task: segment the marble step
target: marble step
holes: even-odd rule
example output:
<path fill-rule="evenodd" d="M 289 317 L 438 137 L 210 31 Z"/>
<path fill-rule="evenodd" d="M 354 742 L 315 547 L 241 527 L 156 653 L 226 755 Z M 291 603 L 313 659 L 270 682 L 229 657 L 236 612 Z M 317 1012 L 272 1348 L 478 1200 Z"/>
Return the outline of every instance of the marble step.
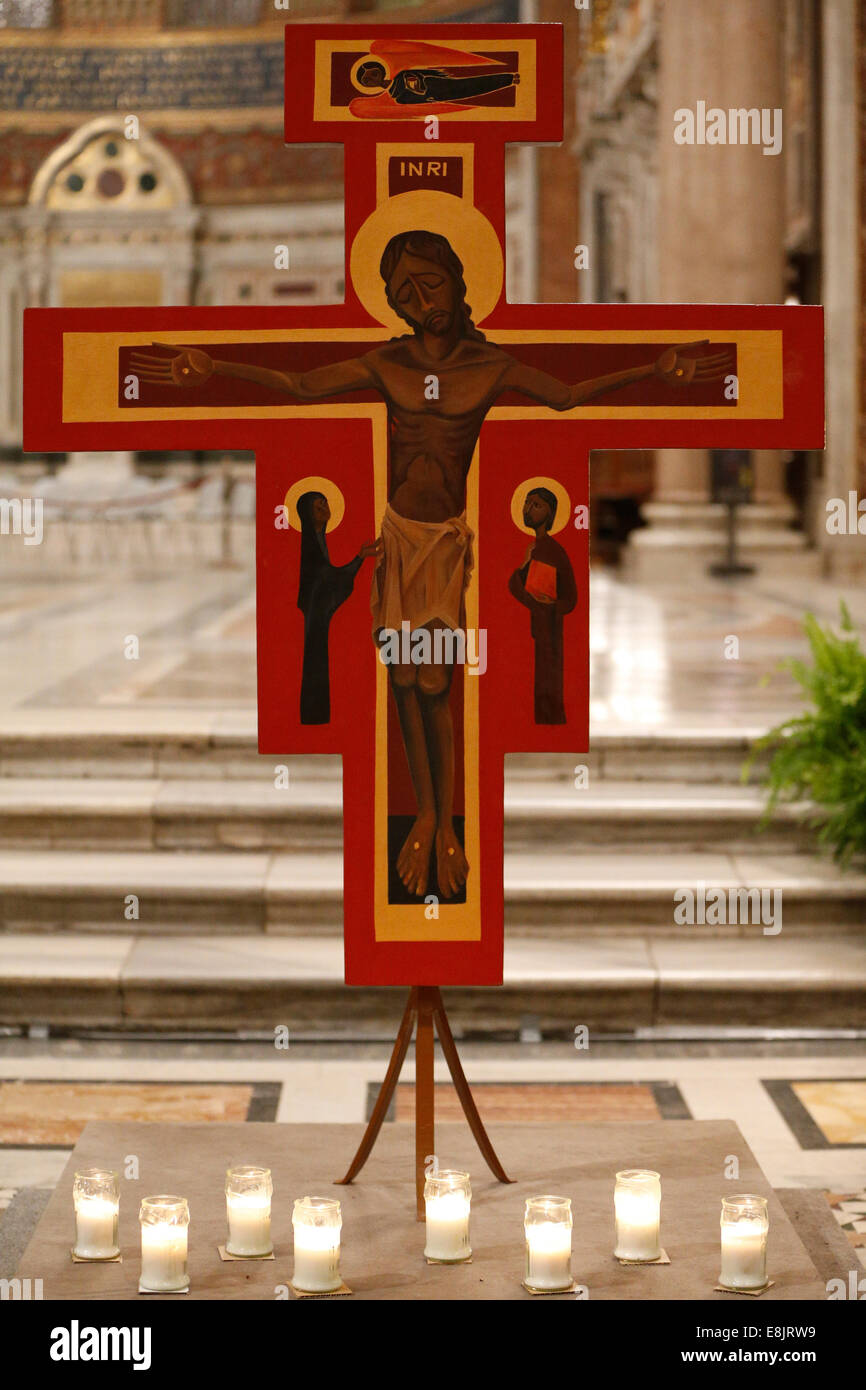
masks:
<path fill-rule="evenodd" d="M 591 846 L 626 854 L 651 847 L 677 852 L 694 851 L 754 854 L 813 851 L 817 837 L 809 825 L 812 808 L 804 803 L 780 805 L 766 829 L 757 830 L 765 808 L 765 795 L 759 787 L 723 783 L 663 782 L 599 779 L 582 790 L 563 780 L 545 783 L 510 777 L 506 780 L 506 847 L 516 850 L 549 847 L 577 853 Z"/>
<path fill-rule="evenodd" d="M 339 847 L 342 842 L 341 780 L 290 775 L 288 788 L 276 788 L 270 775 L 251 780 L 96 778 L 0 778 L 0 843 L 5 849 L 198 850 L 289 850 Z M 528 778 L 509 768 L 505 792 L 506 846 L 513 850 L 555 846 L 567 851 L 615 843 L 622 852 L 651 845 L 664 848 L 756 853 L 811 849 L 815 838 L 807 823 L 808 806 L 781 806 L 768 829 L 756 834 L 764 803 L 759 789 L 725 784 L 627 782 L 604 778 L 581 790 L 561 778 Z"/>
<path fill-rule="evenodd" d="M 339 937 L 342 923 L 342 855 L 336 850 L 271 853 L 136 851 L 3 850 L 0 854 L 0 931 L 30 930 L 115 932 L 133 929 L 143 934 L 238 934 L 285 933 L 298 938 L 317 934 Z M 762 936 L 761 924 L 718 925 L 701 921 L 676 927 L 674 894 L 688 889 L 697 907 L 699 890 L 752 888 L 769 892 L 768 908 L 775 910 L 772 894 L 781 893 L 783 933 L 816 935 L 828 928 L 860 935 L 866 914 L 866 873 L 840 873 L 830 862 L 810 855 L 780 854 L 563 852 L 548 849 L 508 853 L 505 865 L 506 922 L 512 936 L 538 936 L 554 929 L 559 937 L 636 934 L 649 929 L 703 937 Z"/>
<path fill-rule="evenodd" d="M 503 987 L 449 987 L 443 992 L 452 1026 L 458 1034 L 513 1033 L 528 1020 L 542 1031 L 570 1036 L 580 1024 L 598 1032 L 691 1026 L 753 1028 L 862 1028 L 866 1019 L 866 941 L 828 934 L 817 937 L 702 942 L 700 947 L 666 935 L 606 941 L 591 938 L 567 942 L 550 933 L 532 941 L 507 941 Z M 247 936 L 150 938 L 124 932 L 97 938 L 71 933 L 47 939 L 40 934 L 6 937 L 0 957 L 0 1024 L 145 1030 L 263 1030 L 287 1026 L 290 1038 L 324 1032 L 346 1036 L 395 1032 L 406 994 L 404 988 L 347 988 L 343 983 L 342 942 Z"/>
<path fill-rule="evenodd" d="M 288 788 L 276 788 L 273 778 L 260 775 L 254 780 L 95 778 L 0 778 L 0 842 L 4 849 L 157 850 L 284 850 L 340 849 L 342 842 L 342 794 L 340 777 L 313 778 L 291 775 Z"/>
<path fill-rule="evenodd" d="M 104 709 L 49 709 L 4 711 L 0 717 L 0 777 L 36 778 L 255 779 L 285 762 L 293 775 L 306 779 L 339 780 L 342 759 L 325 755 L 258 755 L 254 712 L 212 713 L 113 707 Z M 591 783 L 604 778 L 639 780 L 737 783 L 751 743 L 765 730 L 699 725 L 656 732 L 643 726 L 592 732 L 590 752 L 509 755 L 508 766 L 514 776 L 527 779 L 558 779 L 573 784 L 575 766 L 587 766 Z"/>
<path fill-rule="evenodd" d="M 649 928 L 676 935 L 726 939 L 762 935 L 781 908 L 782 934 L 815 935 L 827 929 L 861 935 L 866 917 L 866 872 L 841 871 L 828 859 L 808 853 L 727 853 L 722 845 L 712 852 L 680 852 L 600 850 L 569 854 L 554 850 L 509 855 L 505 871 L 506 921 L 512 934 L 529 936 L 556 926 L 564 936 L 591 934 L 630 935 Z M 748 916 L 747 923 L 706 920 L 710 914 L 699 907 L 712 890 L 722 890 L 726 913 Z M 734 896 L 739 889 L 766 893 L 764 925 L 758 923 L 759 902 L 739 907 Z M 685 900 L 693 904 L 692 922 L 677 923 L 674 914 Z"/>

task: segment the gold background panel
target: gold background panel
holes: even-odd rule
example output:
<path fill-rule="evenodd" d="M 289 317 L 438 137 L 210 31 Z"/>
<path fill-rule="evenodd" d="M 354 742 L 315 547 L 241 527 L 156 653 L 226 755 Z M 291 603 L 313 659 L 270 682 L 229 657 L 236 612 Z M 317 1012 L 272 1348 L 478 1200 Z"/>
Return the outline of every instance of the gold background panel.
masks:
<path fill-rule="evenodd" d="M 535 120 L 536 116 L 536 43 L 534 39 L 449 39 L 447 26 L 443 25 L 442 45 L 457 51 L 517 52 L 521 81 L 515 89 L 516 97 L 514 107 L 476 107 L 467 105 L 466 111 L 444 113 L 439 116 L 440 121 L 462 121 L 510 123 Z M 371 29 L 370 38 L 316 40 L 314 120 L 351 123 L 356 125 L 385 126 L 392 124 L 390 120 L 374 121 L 356 117 L 345 106 L 333 106 L 330 101 L 331 79 L 331 54 L 337 52 L 355 52 L 369 46 L 375 36 L 375 29 Z M 423 120 L 425 115 L 424 107 L 409 107 L 406 119 Z"/>
<path fill-rule="evenodd" d="M 503 413 L 497 418 L 562 418 L 572 420 L 578 416 L 589 419 L 700 419 L 757 420 L 782 419 L 784 415 L 783 335 L 781 330 L 587 330 L 491 330 L 490 339 L 502 347 L 512 343 L 611 343 L 634 344 L 686 343 L 707 337 L 710 349 L 714 343 L 736 343 L 739 400 L 726 406 L 696 406 L 688 404 L 688 388 L 670 388 L 670 405 L 650 406 L 584 405 L 560 414 L 539 406 L 509 415 L 510 407 L 498 407 Z"/>
<path fill-rule="evenodd" d="M 375 807 L 376 842 L 375 855 L 375 936 L 376 941 L 479 941 L 481 937 L 481 868 L 479 769 L 478 757 L 479 701 L 479 682 L 483 677 L 464 674 L 464 847 L 469 867 L 466 889 L 466 902 L 461 904 L 440 903 L 438 920 L 427 919 L 423 901 L 417 905 L 388 903 L 387 824 L 387 780 L 388 766 L 387 727 L 388 675 L 384 665 L 377 660 Z M 468 627 L 478 628 L 478 514 L 480 453 L 477 445 L 467 479 L 466 518 L 474 534 L 473 547 L 474 563 L 471 580 L 466 592 L 466 621 Z M 382 489 L 382 511 L 377 516 L 377 528 L 386 503 Z"/>
<path fill-rule="evenodd" d="M 303 407 L 293 404 L 246 407 L 204 407 L 194 406 L 121 408 L 117 402 L 117 353 L 121 346 L 150 346 L 155 332 L 121 332 L 72 332 L 63 334 L 63 420 L 68 423 L 154 421 L 170 419 L 276 419 L 289 417 Z M 744 330 L 724 333 L 709 331 L 699 336 L 737 344 L 739 387 L 739 400 L 730 406 L 689 406 L 686 387 L 680 392 L 671 387 L 671 405 L 661 406 L 583 405 L 563 414 L 544 407 L 495 407 L 488 418 L 511 419 L 657 419 L 759 420 L 783 419 L 782 331 Z M 347 343 L 388 340 L 389 328 L 210 331 L 158 332 L 159 341 L 178 344 L 343 341 Z M 695 331 L 533 330 L 490 330 L 491 340 L 504 347 L 511 343 L 672 343 L 693 341 Z M 353 413 L 364 416 L 363 406 L 333 405 L 324 408 L 344 417 Z M 178 389 L 179 403 L 186 396 Z"/>
<path fill-rule="evenodd" d="M 386 340 L 389 335 L 384 329 L 371 327 L 363 329 L 209 330 L 188 331 L 182 334 L 166 331 L 67 332 L 63 334 L 63 421 L 69 423 L 100 422 L 131 422 L 135 419 L 147 420 L 228 418 L 247 419 L 279 418 L 300 407 L 294 404 L 256 407 L 205 407 L 181 405 L 187 393 L 178 389 L 178 408 L 152 407 L 121 408 L 117 403 L 118 355 L 120 347 L 150 347 L 156 337 L 163 343 L 180 347 L 202 343 L 238 344 L 243 343 L 346 341 L 363 343 Z M 344 408 L 363 414 L 361 406 Z M 344 407 L 332 406 L 330 410 L 339 411 Z"/>

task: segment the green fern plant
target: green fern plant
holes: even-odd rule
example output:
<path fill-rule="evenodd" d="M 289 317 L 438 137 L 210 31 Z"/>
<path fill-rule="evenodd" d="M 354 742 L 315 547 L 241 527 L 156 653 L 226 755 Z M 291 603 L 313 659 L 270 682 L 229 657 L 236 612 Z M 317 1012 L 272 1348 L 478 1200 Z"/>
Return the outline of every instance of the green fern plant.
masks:
<path fill-rule="evenodd" d="M 782 663 L 804 690 L 809 704 L 805 713 L 777 725 L 755 743 L 742 773 L 745 782 L 758 757 L 770 753 L 765 779 L 768 797 L 760 828 L 766 827 L 779 801 L 809 799 L 817 809 L 811 821 L 821 845 L 831 849 L 834 859 L 843 865 L 866 856 L 866 658 L 845 603 L 840 601 L 840 633 L 821 625 L 812 613 L 805 615 L 804 626 L 813 659 L 810 663 L 791 658 Z"/>

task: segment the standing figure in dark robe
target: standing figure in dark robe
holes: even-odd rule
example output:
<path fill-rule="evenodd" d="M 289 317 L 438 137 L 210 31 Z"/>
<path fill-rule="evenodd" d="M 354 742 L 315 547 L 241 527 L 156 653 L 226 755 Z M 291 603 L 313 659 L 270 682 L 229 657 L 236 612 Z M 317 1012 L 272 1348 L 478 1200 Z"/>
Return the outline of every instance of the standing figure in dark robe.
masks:
<path fill-rule="evenodd" d="M 374 542 L 363 545 L 354 559 L 340 567 L 330 562 L 325 532 L 332 513 L 326 498 L 321 492 L 305 492 L 297 501 L 297 511 L 301 526 L 301 551 L 298 607 L 304 615 L 304 644 L 300 710 L 300 721 L 304 724 L 321 724 L 330 722 L 329 629 L 331 620 L 337 610 L 353 591 L 355 577 L 364 559 L 377 553 L 378 545 Z"/>
<path fill-rule="evenodd" d="M 523 512 L 524 524 L 535 531 L 536 541 L 528 548 L 523 566 L 510 575 L 509 586 L 511 594 L 530 611 L 531 633 L 535 646 L 534 699 L 535 724 L 566 724 L 563 695 L 563 616 L 573 610 L 578 599 L 572 564 L 564 548 L 548 534 L 556 516 L 557 498 L 547 488 L 536 488 L 526 495 Z"/>

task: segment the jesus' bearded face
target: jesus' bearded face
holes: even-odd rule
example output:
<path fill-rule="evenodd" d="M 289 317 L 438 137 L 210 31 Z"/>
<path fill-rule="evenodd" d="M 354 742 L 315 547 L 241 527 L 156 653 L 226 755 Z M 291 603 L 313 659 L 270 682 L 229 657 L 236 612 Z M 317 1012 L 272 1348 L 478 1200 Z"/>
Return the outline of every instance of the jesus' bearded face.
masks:
<path fill-rule="evenodd" d="M 413 327 L 438 337 L 445 337 L 454 327 L 458 306 L 457 286 L 445 267 L 404 250 L 388 282 L 389 296 L 401 316 Z"/>

